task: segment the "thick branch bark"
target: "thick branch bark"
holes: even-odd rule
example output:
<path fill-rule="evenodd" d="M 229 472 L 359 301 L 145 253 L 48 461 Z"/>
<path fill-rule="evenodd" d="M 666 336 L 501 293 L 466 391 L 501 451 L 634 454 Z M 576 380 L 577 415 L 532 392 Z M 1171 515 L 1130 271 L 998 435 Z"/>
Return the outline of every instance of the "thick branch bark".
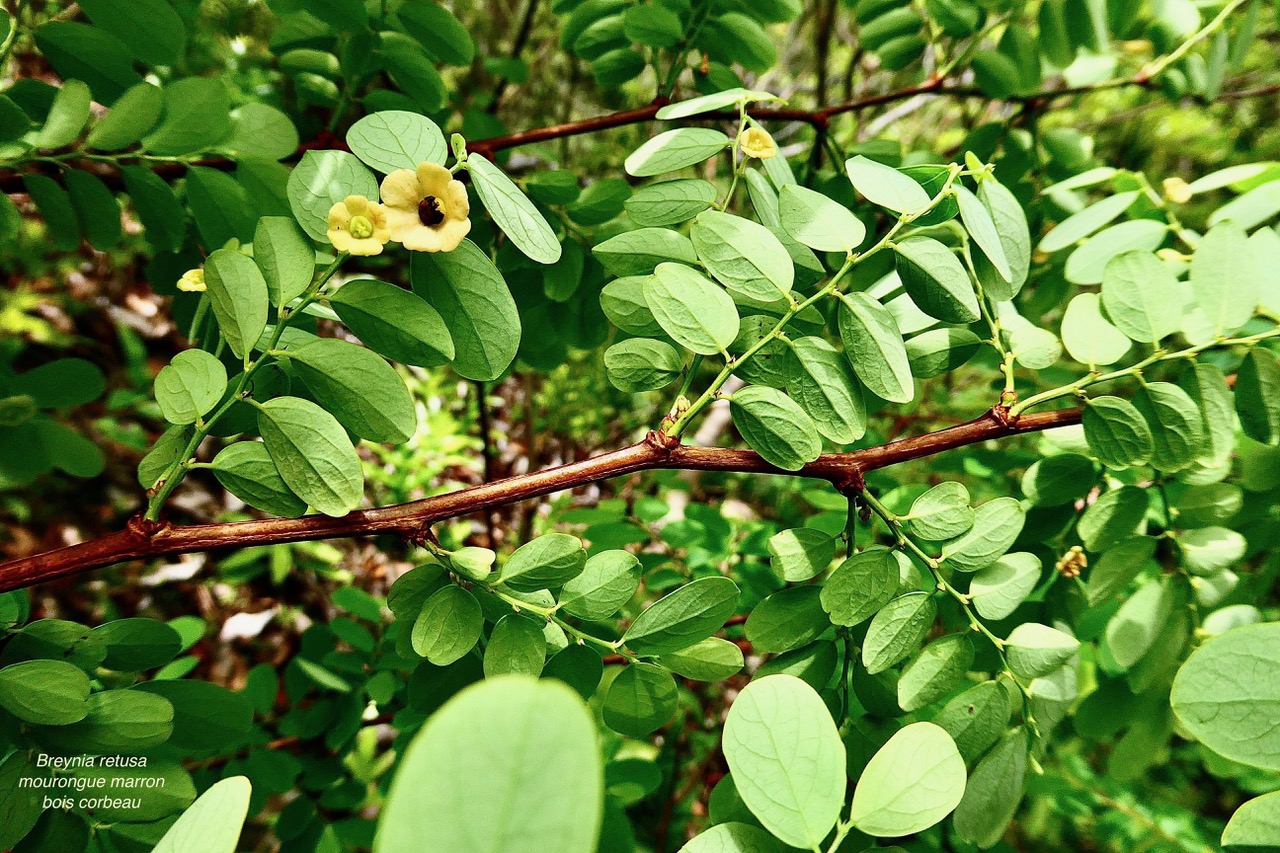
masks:
<path fill-rule="evenodd" d="M 413 541 L 423 538 L 434 523 L 640 471 L 671 469 L 792 475 L 825 479 L 842 490 L 855 486 L 866 472 L 984 441 L 1078 423 L 1082 412 L 1075 409 L 1025 415 L 1012 423 L 1001 410 L 994 410 L 975 420 L 924 435 L 852 452 L 826 454 L 795 472 L 775 468 L 753 451 L 689 446 L 668 447 L 654 433 L 640 443 L 582 461 L 411 502 L 355 512 L 340 518 L 323 516 L 184 526 L 133 521 L 126 530 L 98 539 L 0 565 L 0 593 L 128 561 L 223 549 L 390 533 Z"/>

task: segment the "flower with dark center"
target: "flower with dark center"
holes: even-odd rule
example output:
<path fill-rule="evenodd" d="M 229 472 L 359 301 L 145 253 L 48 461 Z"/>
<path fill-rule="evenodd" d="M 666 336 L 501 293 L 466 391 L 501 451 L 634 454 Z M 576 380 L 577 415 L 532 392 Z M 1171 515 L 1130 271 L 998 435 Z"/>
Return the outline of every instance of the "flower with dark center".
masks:
<path fill-rule="evenodd" d="M 391 173 L 383 181 L 381 187 L 382 198 L 387 208 L 388 227 L 392 238 L 411 250 L 432 252 L 451 251 L 457 247 L 470 231 L 469 202 L 464 185 L 453 178 L 449 170 L 437 164 L 423 162 L 415 170 L 403 169 Z"/>

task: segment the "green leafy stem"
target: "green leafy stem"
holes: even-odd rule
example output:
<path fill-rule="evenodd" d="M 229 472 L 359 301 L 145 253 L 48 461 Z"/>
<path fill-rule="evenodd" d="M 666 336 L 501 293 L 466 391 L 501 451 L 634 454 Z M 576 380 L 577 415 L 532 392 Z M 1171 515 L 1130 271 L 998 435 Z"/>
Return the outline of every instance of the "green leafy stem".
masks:
<path fill-rule="evenodd" d="M 340 253 L 330 265 L 316 272 L 306 291 L 293 304 L 279 308 L 274 330 L 267 344 L 256 359 L 246 359 L 245 368 L 232 392 L 224 402 L 205 418 L 197 419 L 193 434 L 181 452 L 169 466 L 150 494 L 144 518 L 150 521 L 157 521 L 168 498 L 182 481 L 188 471 L 200 464 L 194 459 L 197 449 L 223 416 L 238 402 L 248 399 L 253 377 L 260 369 L 276 360 L 275 351 L 286 329 L 316 299 L 347 257 L 347 253 Z"/>
<path fill-rule="evenodd" d="M 903 229 L 932 210 L 950 194 L 953 184 L 959 177 L 970 173 L 958 164 L 953 164 L 944 183 L 927 205 L 918 210 L 901 214 L 893 225 L 875 245 L 860 253 L 850 253 L 841 267 L 824 286 L 806 299 L 798 301 L 793 298 L 790 307 L 779 319 L 771 330 L 736 358 L 725 353 L 725 364 L 706 389 L 695 401 L 686 405 L 682 393 L 673 410 L 673 416 L 669 424 L 664 426 L 662 432 L 674 442 L 687 430 L 691 421 L 718 397 L 722 388 L 736 369 L 756 355 L 774 340 L 783 340 L 788 324 L 804 310 L 826 298 L 839 294 L 842 282 L 857 265 L 893 245 L 893 240 Z M 696 360 L 690 367 L 690 372 L 698 366 Z"/>

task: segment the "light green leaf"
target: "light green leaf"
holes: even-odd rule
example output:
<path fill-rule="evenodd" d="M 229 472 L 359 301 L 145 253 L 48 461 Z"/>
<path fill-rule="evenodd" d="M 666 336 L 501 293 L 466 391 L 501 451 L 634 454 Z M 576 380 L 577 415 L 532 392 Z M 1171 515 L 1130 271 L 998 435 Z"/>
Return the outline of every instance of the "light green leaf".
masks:
<path fill-rule="evenodd" d="M 911 592 L 893 599 L 876 613 L 868 629 L 862 652 L 862 661 L 868 672 L 873 675 L 887 669 L 908 656 L 917 648 L 932 625 L 936 615 L 936 605 L 931 595 L 921 592 Z"/>
<path fill-rule="evenodd" d="M 1247 801 L 1238 808 L 1232 816 L 1223 832 L 1221 843 L 1225 848 L 1264 849 L 1273 846 L 1280 837 L 1280 791 L 1275 791 Z"/>
<path fill-rule="evenodd" d="M 1119 223 L 1104 229 L 1086 240 L 1068 256 L 1063 274 L 1067 281 L 1082 285 L 1100 284 L 1104 279 L 1106 266 L 1115 256 L 1130 251 L 1154 252 L 1164 242 L 1169 232 L 1168 226 L 1160 221 L 1148 219 L 1138 219 Z"/>
<path fill-rule="evenodd" d="M 784 581 L 794 583 L 805 581 L 825 571 L 835 556 L 836 540 L 822 531 L 812 528 L 795 528 L 777 533 L 768 539 L 767 548 L 771 557 L 771 566 L 775 575 Z"/>
<path fill-rule="evenodd" d="M 1243 229 L 1251 229 L 1273 218 L 1280 210 L 1280 180 L 1271 180 L 1252 189 L 1209 214 L 1207 222 L 1211 227 L 1223 222 L 1230 222 Z"/>
<path fill-rule="evenodd" d="M 933 541 L 942 541 L 959 536 L 972 529 L 976 515 L 970 504 L 970 495 L 967 488 L 961 483 L 950 481 L 936 485 L 914 501 L 908 514 L 912 530 L 921 537 Z"/>
<path fill-rule="evenodd" d="M 862 291 L 841 295 L 838 324 L 845 351 L 858 377 L 871 392 L 890 402 L 908 403 L 914 396 L 914 385 L 904 342 L 893 317 L 883 305 Z"/>
<path fill-rule="evenodd" d="M 691 230 L 691 239 L 699 257 L 712 275 L 732 292 L 763 302 L 770 302 L 789 295 L 794 281 L 794 268 L 787 250 L 775 235 L 765 227 L 752 221 L 715 210 L 708 210 L 698 216 Z"/>
<path fill-rule="evenodd" d="M 1262 444 L 1280 445 L 1280 362 L 1275 354 L 1261 347 L 1255 347 L 1245 358 L 1238 369 L 1235 387 L 1235 407 L 1239 417 L 1242 430 L 1246 436 Z"/>
<path fill-rule="evenodd" d="M 483 666 L 486 679 L 505 674 L 523 674 L 536 676 L 541 673 L 546 655 L 546 641 L 543 635 L 543 626 L 527 617 L 513 613 L 502 617 L 495 625 L 484 651 Z"/>
<path fill-rule="evenodd" d="M 602 711 L 605 724 L 615 731 L 632 737 L 643 738 L 670 721 L 678 706 L 678 690 L 673 677 L 666 669 L 649 663 L 633 663 L 624 668 L 609 685 L 604 701 Z"/>
<path fill-rule="evenodd" d="M 781 189 L 778 200 L 780 224 L 799 243 L 816 250 L 834 252 L 851 252 L 865 241 L 866 227 L 847 208 L 825 195 L 794 184 L 788 184 Z"/>
<path fill-rule="evenodd" d="M 464 240 L 455 251 L 447 253 L 414 253 L 411 262 L 411 279 L 414 291 L 439 313 L 450 333 L 455 350 L 452 367 L 463 377 L 480 381 L 490 381 L 502 375 L 514 360 L 521 338 L 521 321 L 515 302 L 501 274 L 485 253 L 469 240 Z"/>
<path fill-rule="evenodd" d="M 1128 597 L 1108 622 L 1105 631 L 1105 639 L 1112 658 L 1121 670 L 1127 670 L 1144 657 L 1152 647 L 1168 620 L 1174 605 L 1173 589 L 1164 580 L 1155 580 L 1144 584 Z"/>
<path fill-rule="evenodd" d="M 1071 245 L 1099 230 L 1127 210 L 1140 195 L 1137 190 L 1114 194 L 1071 215 L 1050 230 L 1042 239 L 1037 247 L 1040 252 L 1053 253 Z"/>
<path fill-rule="evenodd" d="M 85 718 L 89 710 L 88 701 L 90 690 L 89 678 L 82 669 L 68 662 L 57 660 L 29 660 L 0 668 L 0 706 L 21 721 L 43 725 L 58 726 L 75 723 Z"/>
<path fill-rule="evenodd" d="M 246 358 L 266 328 L 269 303 L 268 287 L 262 274 L 252 260 L 233 248 L 222 248 L 208 255 L 205 266 L 205 277 L 210 304 L 223 336 L 233 353 L 240 358 Z"/>
<path fill-rule="evenodd" d="M 1012 710 L 1009 692 L 1000 681 L 986 681 L 972 687 L 952 698 L 932 721 L 943 728 L 951 735 L 961 754 L 968 763 L 973 761 L 995 743 L 1009 722 Z"/>
<path fill-rule="evenodd" d="M 662 664 L 683 677 L 703 681 L 718 681 L 731 677 L 740 671 L 745 663 L 742 651 L 736 643 L 717 637 L 709 637 L 684 649 L 661 655 L 660 660 Z"/>
<path fill-rule="evenodd" d="M 1249 766 L 1280 771 L 1280 729 L 1274 725 L 1280 711 L 1280 623 L 1273 622 L 1237 628 L 1210 639 L 1194 651 L 1178 672 L 1173 684 L 1171 705 L 1181 724 L 1190 734 L 1216 753 Z"/>
<path fill-rule="evenodd" d="M 446 666 L 462 658 L 473 648 L 480 637 L 484 621 L 480 607 L 473 594 L 458 586 L 450 584 L 433 593 L 426 599 L 413 624 L 411 637 L 413 650 L 437 666 Z"/>
<path fill-rule="evenodd" d="M 1190 282 L 1195 303 L 1216 334 L 1227 335 L 1237 330 L 1251 318 L 1258 304 L 1258 294 L 1256 270 L 1252 256 L 1252 248 L 1243 229 L 1232 222 L 1225 222 L 1211 228 L 1198 245 L 1191 263 Z"/>
<path fill-rule="evenodd" d="M 389 443 L 404 443 L 414 434 L 417 422 L 413 401 L 403 380 L 381 357 L 365 348 L 335 339 L 319 339 L 282 354 L 320 404 L 338 418 L 341 423 L 357 435 L 370 440 Z"/>
<path fill-rule="evenodd" d="M 935 640 L 924 647 L 918 656 L 907 663 L 900 676 L 897 687 L 898 705 L 904 711 L 911 712 L 929 705 L 950 693 L 973 665 L 975 653 L 972 642 L 964 634 L 951 634 Z"/>
<path fill-rule="evenodd" d="M 1010 276 L 1007 280 L 985 259 L 985 255 L 974 258 L 975 266 L 987 296 L 999 301 L 1011 300 L 1021 289 L 1027 279 L 1030 267 L 1032 248 L 1026 215 L 1016 197 L 1008 189 L 993 178 L 987 177 L 980 181 L 977 194 L 993 221 L 1009 268 Z"/>
<path fill-rule="evenodd" d="M 969 778 L 964 797 L 955 810 L 954 823 L 956 835 L 985 849 L 996 845 L 1002 838 L 1007 827 L 1012 820 L 1025 790 L 1028 761 L 1028 736 L 1025 728 L 1019 728 L 1006 734 L 992 751 L 982 759 Z"/>
<path fill-rule="evenodd" d="M 1233 567 L 1244 557 L 1248 549 L 1246 538 L 1237 531 L 1219 526 L 1210 526 L 1186 531 L 1177 538 L 1182 564 L 1193 574 L 1208 577 Z"/>
<path fill-rule="evenodd" d="M 1115 326 L 1135 341 L 1154 344 L 1178 330 L 1181 320 L 1179 306 L 1175 296 L 1178 286 L 1177 279 L 1169 266 L 1148 251 L 1127 251 L 1114 256 L 1106 265 L 1102 282 L 1101 296 L 1108 317 Z"/>
<path fill-rule="evenodd" d="M 687 221 L 710 207 L 716 200 L 716 186 L 702 179 L 677 179 L 647 185 L 635 191 L 624 203 L 627 212 L 633 221 L 642 226 L 668 226 Z"/>
<path fill-rule="evenodd" d="M 1077 294 L 1068 304 L 1062 321 L 1061 334 L 1062 341 L 1069 354 L 1078 361 L 1089 366 L 1112 364 L 1121 359 L 1131 348 L 1130 340 L 1102 315 L 1100 298 L 1096 293 L 1086 292 Z"/>
<path fill-rule="evenodd" d="M 1124 486 L 1104 493 L 1084 511 L 1077 525 L 1077 531 L 1086 549 L 1095 552 L 1101 551 L 1128 538 L 1135 532 L 1146 516 L 1148 503 L 1146 491 L 1133 486 Z"/>
<path fill-rule="evenodd" d="M 1151 430 L 1154 450 L 1150 464 L 1159 471 L 1171 472 L 1187 468 L 1196 458 L 1204 438 L 1202 414 L 1190 396 L 1178 386 L 1165 382 L 1143 383 L 1134 393 L 1133 404 L 1146 420 Z"/>
<path fill-rule="evenodd" d="M 441 315 L 423 299 L 412 292 L 380 280 L 363 279 L 348 282 L 330 298 L 330 303 L 344 323 L 366 346 L 384 356 L 402 363 L 426 367 L 440 365 L 454 358 L 455 352 L 452 336 Z"/>
<path fill-rule="evenodd" d="M 850 557 L 834 570 L 822 586 L 821 603 L 835 625 L 855 626 L 870 618 L 887 605 L 897 590 L 899 583 L 899 565 L 892 551 L 879 547 L 871 547 Z"/>
<path fill-rule="evenodd" d="M 637 590 L 640 579 L 640 565 L 638 559 L 628 552 L 620 550 L 607 550 L 595 554 L 588 558 L 582 572 L 565 583 L 559 598 L 560 607 L 570 614 L 589 621 L 598 621 L 610 617 L 630 600 Z"/>
<path fill-rule="evenodd" d="M 861 384 L 852 373 L 847 358 L 823 337 L 807 336 L 790 341 L 789 375 L 787 385 L 790 395 L 810 417 L 821 434 L 834 442 L 848 444 L 860 439 L 866 432 L 867 419 Z"/>
<path fill-rule="evenodd" d="M 948 542 L 943 546 L 941 558 L 948 566 L 959 571 L 976 571 L 991 564 L 1008 550 L 1021 532 L 1025 519 L 1025 512 L 1018 501 L 1010 497 L 1001 497 L 988 502 L 976 508 L 973 526 L 964 534 Z"/>
<path fill-rule="evenodd" d="M 272 106 L 257 102 L 248 102 L 231 111 L 232 133 L 222 140 L 214 150 L 224 153 L 239 161 L 256 161 L 272 163 L 293 155 L 300 144 L 296 127 L 288 115 Z"/>
<path fill-rule="evenodd" d="M 778 390 L 764 386 L 754 385 L 735 392 L 732 397 L 730 408 L 734 424 L 748 444 L 769 463 L 785 470 L 799 470 L 804 464 L 817 458 L 821 452 L 821 443 L 815 423 L 796 402 Z"/>
<path fill-rule="evenodd" d="M 1236 434 L 1234 396 L 1221 369 L 1212 363 L 1196 362 L 1180 378 L 1179 385 L 1186 392 L 1202 415 L 1203 440 L 1196 460 L 1204 465 L 1221 466 L 1230 456 L 1235 447 Z"/>
<path fill-rule="evenodd" d="M 1112 468 L 1123 468 L 1146 464 L 1151 459 L 1154 449 L 1151 429 L 1136 407 L 1129 402 L 1118 397 L 1104 396 L 1090 399 L 1086 403 L 1082 420 L 1085 436 L 1094 455 L 1106 466 Z"/>
<path fill-rule="evenodd" d="M 968 592 L 978 613 L 986 618 L 996 620 L 1006 618 L 1030 595 L 1040 577 L 1041 567 L 1040 559 L 1033 554 L 1024 551 L 1005 555 L 975 575 Z"/>
<path fill-rule="evenodd" d="M 479 154 L 472 154 L 466 159 L 467 168 L 473 179 L 475 189 L 486 209 L 501 229 L 523 253 L 533 260 L 545 264 L 555 263 L 561 256 L 561 246 L 554 232 L 534 205 L 507 175 Z"/>
<path fill-rule="evenodd" d="M 186 350 L 175 355 L 171 363 L 161 370 L 155 381 L 156 400 L 166 420 L 174 424 L 182 425 L 194 423 L 214 408 L 222 398 L 227 386 L 227 372 L 221 361 L 204 350 Z"/>
<path fill-rule="evenodd" d="M 333 415 L 309 401 L 293 397 L 279 397 L 261 405 L 258 420 L 259 429 L 271 458 L 287 486 L 310 506 L 327 515 L 338 517 L 345 515 L 357 506 L 363 496 L 363 473 L 359 458 L 346 433 Z"/>
<path fill-rule="evenodd" d="M 657 601 L 638 616 L 623 636 L 623 642 L 637 654 L 658 655 L 682 650 L 708 637 L 723 626 L 725 621 L 736 610 L 739 594 L 737 586 L 728 578 L 716 576 L 702 578 L 680 587 Z"/>
<path fill-rule="evenodd" d="M 448 152 L 446 141 L 438 125 L 426 116 L 402 110 L 387 110 L 369 114 L 360 119 L 347 131 L 346 140 L 352 152 L 370 167 L 385 174 L 400 169 L 415 169 L 422 161 L 445 165 Z"/>
<path fill-rule="evenodd" d="M 681 375 L 684 369 L 684 363 L 678 352 L 670 345 L 662 341 L 640 338 L 634 338 L 617 343 L 607 349 L 604 355 L 606 374 L 611 384 L 620 390 L 628 392 L 642 392 L 656 390 L 668 385 Z"/>
<path fill-rule="evenodd" d="M 702 162 L 728 148 L 732 141 L 721 131 L 705 128 L 679 128 L 662 133 L 646 142 L 626 159 L 624 166 L 627 173 L 637 177 L 646 177 L 674 171 Z"/>
<path fill-rule="evenodd" d="M 715 825 L 700 833 L 679 849 L 678 853 L 783 853 L 783 844 L 761 828 L 740 822 L 730 822 Z"/>
<path fill-rule="evenodd" d="M 1011 283 L 1013 277 L 1010 265 L 1005 255 L 1003 243 L 990 213 L 981 200 L 964 186 L 958 185 L 955 188 L 961 219 L 970 236 L 1003 280 Z"/>
<path fill-rule="evenodd" d="M 262 272 L 273 304 L 278 307 L 286 305 L 305 291 L 311 283 L 315 265 L 315 253 L 310 243 L 291 218 L 269 216 L 259 219 L 254 236 L 254 261 Z"/>
<path fill-rule="evenodd" d="M 177 80 L 164 87 L 164 112 L 160 124 L 141 140 L 141 149 L 152 154 L 164 156 L 177 156 L 212 149 L 231 134 L 230 103 L 226 85 L 220 78 L 192 76 Z"/>
<path fill-rule="evenodd" d="M 89 119 L 92 96 L 88 85 L 78 80 L 68 80 L 56 89 L 45 124 L 35 135 L 34 143 L 37 148 L 51 150 L 62 148 L 69 145 L 77 139 Z"/>
<path fill-rule="evenodd" d="M 1079 648 L 1079 641 L 1066 633 L 1042 624 L 1028 622 L 1016 626 L 1005 642 L 1005 651 L 1010 669 L 1017 675 L 1027 678 L 1034 678 L 1047 675 L 1071 660 Z"/>
<path fill-rule="evenodd" d="M 212 470 L 219 481 L 226 489 L 249 505 L 274 515 L 290 518 L 298 517 L 306 513 L 307 503 L 294 494 L 281 476 L 265 445 L 260 442 L 246 441 L 233 444 L 220 451 L 213 461 Z"/>
<path fill-rule="evenodd" d="M 740 323 L 737 310 L 728 294 L 699 272 L 683 265 L 666 263 L 658 266 L 653 276 L 645 279 L 642 289 L 645 301 L 659 324 L 676 342 L 696 353 L 710 355 L 725 351 L 737 336 Z"/>
<path fill-rule="evenodd" d="M 87 136 L 85 144 L 89 148 L 104 151 L 115 151 L 128 147 L 142 138 L 159 120 L 165 98 L 160 87 L 147 83 L 139 83 L 129 89 L 114 102 L 106 115 L 97 121 Z"/>
<path fill-rule="evenodd" d="M 672 120 L 720 110 L 746 103 L 782 100 L 772 93 L 735 87 L 730 89 L 666 105 L 657 111 L 656 116 L 659 120 Z"/>
<path fill-rule="evenodd" d="M 501 582 L 514 589 L 529 592 L 545 589 L 559 588 L 582 573 L 585 568 L 587 558 L 581 542 L 577 537 L 561 533 L 548 533 L 525 543 L 508 558 L 501 572 Z"/>
<path fill-rule="evenodd" d="M 820 844 L 838 819 L 845 795 L 845 749 L 830 714 L 816 691 L 800 679 L 786 675 L 772 675 L 755 679 L 734 699 L 723 729 L 723 749 L 741 799 L 766 829 L 787 844 L 809 848 Z"/>
<path fill-rule="evenodd" d="M 895 169 L 860 155 L 846 161 L 846 169 L 853 187 L 871 202 L 899 213 L 912 213 L 925 209 L 932 199 L 918 182 Z"/>
<path fill-rule="evenodd" d="M 394 853 L 421 848 L 424 839 L 451 853 L 543 853 L 590 853 L 595 850 L 603 808 L 603 773 L 595 724 L 586 705 L 566 684 L 520 676 L 503 676 L 468 687 L 437 710 L 412 740 L 393 779 L 374 842 L 374 853 Z"/>
<path fill-rule="evenodd" d="M 199 796 L 168 830 L 154 849 L 153 853 L 234 853 L 238 846 L 242 829 L 248 812 L 252 788 L 249 780 L 242 775 L 221 779 Z"/>
<path fill-rule="evenodd" d="M 895 837 L 919 832 L 939 822 L 962 801 L 966 784 L 966 773 L 964 761 L 951 738 L 944 729 L 932 723 L 919 722 L 907 725 L 896 733 L 873 756 L 860 776 L 853 796 L 851 815 L 855 828 L 864 833 L 878 837 Z"/>
<path fill-rule="evenodd" d="M 690 240 L 678 232 L 664 228 L 653 227 L 624 232 L 598 244 L 592 249 L 592 253 L 605 269 L 612 274 L 620 277 L 646 275 L 653 272 L 657 265 L 664 262 L 674 262 L 691 265 L 697 265 L 698 257 Z"/>
<path fill-rule="evenodd" d="M 976 292 L 970 277 L 953 251 L 941 242 L 928 237 L 911 237 L 895 244 L 898 274 L 907 292 L 918 307 L 931 317 L 952 323 L 968 323 L 978 319 L 979 313 Z"/>
<path fill-rule="evenodd" d="M 744 626 L 746 636 L 756 651 L 765 654 L 791 651 L 807 645 L 818 638 L 830 628 L 830 622 L 822 606 L 819 587 L 814 584 L 784 588 L 767 596 L 754 607 Z"/>

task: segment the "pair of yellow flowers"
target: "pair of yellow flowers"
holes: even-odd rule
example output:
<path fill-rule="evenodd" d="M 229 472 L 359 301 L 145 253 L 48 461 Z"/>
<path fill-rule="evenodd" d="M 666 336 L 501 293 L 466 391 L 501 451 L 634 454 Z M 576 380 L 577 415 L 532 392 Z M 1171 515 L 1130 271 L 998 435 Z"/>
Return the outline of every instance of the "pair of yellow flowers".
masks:
<path fill-rule="evenodd" d="M 356 255 L 378 255 L 388 241 L 395 241 L 413 251 L 448 252 L 456 248 L 470 231 L 469 202 L 465 188 L 445 167 L 424 161 L 415 170 L 401 169 L 387 175 L 380 187 L 382 203 L 374 202 L 362 196 L 349 196 L 331 207 L 328 216 L 328 238 L 337 250 Z M 777 155 L 777 146 L 769 134 L 760 128 L 752 127 L 744 130 L 738 141 L 745 156 L 767 160 Z"/>
<path fill-rule="evenodd" d="M 406 249 L 429 252 L 448 252 L 456 248 L 470 231 L 469 202 L 464 184 L 453 178 L 449 170 L 435 163 L 423 162 L 415 170 L 401 169 L 388 174 L 380 186 L 382 204 L 360 196 L 350 196 L 332 206 L 327 217 L 327 237 L 337 250 L 355 255 L 378 255 L 388 241 L 400 242 Z"/>

